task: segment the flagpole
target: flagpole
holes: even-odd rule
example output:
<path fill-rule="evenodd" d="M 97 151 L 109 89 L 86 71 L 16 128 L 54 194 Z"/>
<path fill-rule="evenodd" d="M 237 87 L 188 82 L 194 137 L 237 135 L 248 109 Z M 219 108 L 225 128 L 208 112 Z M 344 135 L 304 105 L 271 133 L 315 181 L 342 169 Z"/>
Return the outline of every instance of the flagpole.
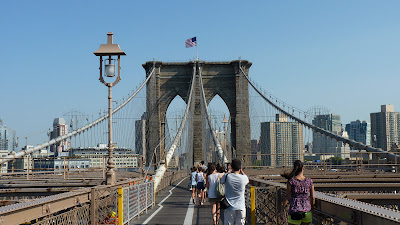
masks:
<path fill-rule="evenodd" d="M 196 38 L 196 60 L 197 62 L 199 60 L 198 55 L 198 46 L 197 48 L 198 43 L 197 40 L 197 36 Z"/>

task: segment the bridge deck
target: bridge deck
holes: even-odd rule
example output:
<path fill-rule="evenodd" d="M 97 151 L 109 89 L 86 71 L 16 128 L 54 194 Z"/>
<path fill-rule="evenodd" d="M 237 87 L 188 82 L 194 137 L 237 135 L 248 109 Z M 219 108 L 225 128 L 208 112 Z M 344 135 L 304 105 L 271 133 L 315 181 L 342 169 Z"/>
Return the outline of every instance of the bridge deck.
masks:
<path fill-rule="evenodd" d="M 143 215 L 137 220 L 132 221 L 132 224 L 147 224 L 151 225 L 162 224 L 183 224 L 187 225 L 191 224 L 195 225 L 212 224 L 211 211 L 209 203 L 207 202 L 203 205 L 199 206 L 198 201 L 195 206 L 191 201 L 191 191 L 189 190 L 187 185 L 189 181 L 187 177 L 186 179 L 181 180 L 169 188 L 160 192 L 156 199 L 156 204 L 153 209 L 149 210 L 147 214 Z"/>

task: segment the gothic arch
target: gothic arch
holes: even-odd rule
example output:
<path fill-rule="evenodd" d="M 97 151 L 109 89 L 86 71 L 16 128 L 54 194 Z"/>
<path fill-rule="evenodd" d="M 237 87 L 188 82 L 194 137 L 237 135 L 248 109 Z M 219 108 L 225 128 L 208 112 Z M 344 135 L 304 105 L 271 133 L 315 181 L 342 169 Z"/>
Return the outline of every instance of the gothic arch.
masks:
<path fill-rule="evenodd" d="M 236 157 L 241 159 L 244 154 L 250 153 L 250 132 L 249 103 L 248 82 L 240 71 L 239 66 L 240 64 L 247 74 L 252 63 L 247 61 L 213 62 L 196 61 L 196 62 L 175 63 L 161 62 L 148 62 L 142 65 L 148 74 L 155 64 L 155 73 L 147 85 L 146 102 L 147 112 L 154 112 L 148 114 L 147 123 L 150 128 L 147 138 L 148 148 L 147 161 L 152 159 L 148 157 L 154 153 L 150 151 L 156 151 L 156 155 L 160 155 L 161 151 L 159 150 L 165 148 L 161 144 L 157 149 L 156 146 L 163 137 L 162 126 L 163 119 L 171 101 L 178 95 L 187 103 L 190 85 L 194 66 L 201 68 L 203 85 L 207 104 L 218 94 L 222 98 L 229 110 L 232 123 L 231 132 L 232 145 L 236 150 Z M 204 159 L 202 148 L 202 134 L 200 100 L 200 89 L 198 83 L 199 74 L 195 79 L 194 102 L 195 106 L 193 124 L 189 124 L 194 126 L 194 139 L 193 143 L 194 163 Z"/>

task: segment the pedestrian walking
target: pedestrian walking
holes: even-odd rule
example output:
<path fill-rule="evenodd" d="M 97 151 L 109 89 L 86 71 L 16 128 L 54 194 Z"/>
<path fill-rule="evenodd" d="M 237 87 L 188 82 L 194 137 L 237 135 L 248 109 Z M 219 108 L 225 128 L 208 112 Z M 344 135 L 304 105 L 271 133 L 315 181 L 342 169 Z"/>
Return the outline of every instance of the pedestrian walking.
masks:
<path fill-rule="evenodd" d="M 197 188 L 196 176 L 197 172 L 198 172 L 196 167 L 192 167 L 191 171 L 192 171 L 190 179 L 191 179 L 191 183 L 192 197 L 193 204 L 195 204 L 197 198 L 196 194 L 197 190 L 196 188 Z"/>
<path fill-rule="evenodd" d="M 289 202 L 289 210 L 288 223 L 295 225 L 306 225 L 312 223 L 312 214 L 314 207 L 315 202 L 314 191 L 314 187 L 312 179 L 304 177 L 304 168 L 303 163 L 299 160 L 295 160 L 293 170 L 289 173 L 283 173 L 282 176 L 288 179 L 287 184 L 286 198 L 283 203 L 281 215 L 282 220 L 284 216 L 284 210 Z"/>
<path fill-rule="evenodd" d="M 198 171 L 196 175 L 196 180 L 197 184 L 196 188 L 200 198 L 200 205 L 203 205 L 204 203 L 204 192 L 203 194 L 205 187 L 205 176 L 203 172 L 203 168 L 202 167 L 198 167 Z"/>
<path fill-rule="evenodd" d="M 226 172 L 226 169 L 218 163 L 217 165 L 217 169 L 219 177 L 219 181 Z M 218 200 L 220 200 L 219 203 L 219 213 L 220 211 L 219 215 L 221 223 L 224 224 L 224 210 L 225 209 L 221 208 L 221 204 L 220 203 L 221 199 Z M 225 191 L 225 188 L 222 189 Z M 221 194 L 220 192 L 219 194 Z"/>
<path fill-rule="evenodd" d="M 216 189 L 217 184 L 219 179 L 219 174 L 217 170 L 216 169 L 216 165 L 217 164 L 213 163 L 208 167 L 210 173 L 207 177 L 207 184 L 208 196 L 211 208 L 211 213 L 214 225 L 217 225 L 219 220 L 220 210 L 220 206 L 219 201 L 221 200 L 217 198 Z"/>
<path fill-rule="evenodd" d="M 231 164 L 232 172 L 226 174 L 222 176 L 221 180 L 221 184 L 225 184 L 225 198 L 227 202 L 230 206 L 224 210 L 224 225 L 244 225 L 245 223 L 246 212 L 245 201 L 245 186 L 250 182 L 247 176 L 244 172 L 241 167 L 241 161 L 237 159 L 233 159 Z"/>

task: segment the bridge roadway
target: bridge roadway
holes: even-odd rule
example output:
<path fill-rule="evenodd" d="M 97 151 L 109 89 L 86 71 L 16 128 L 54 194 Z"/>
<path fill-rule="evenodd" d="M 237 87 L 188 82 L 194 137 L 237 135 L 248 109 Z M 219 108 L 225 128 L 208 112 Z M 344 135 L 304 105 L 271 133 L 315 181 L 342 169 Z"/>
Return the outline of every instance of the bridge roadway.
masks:
<path fill-rule="evenodd" d="M 156 203 L 154 207 L 138 219 L 132 221 L 132 224 L 148 224 L 150 225 L 165 224 L 204 225 L 212 224 L 211 210 L 208 201 L 203 205 L 193 204 L 191 198 L 191 192 L 188 188 L 189 178 L 185 178 L 175 183 L 173 186 L 160 192 L 156 198 Z"/>

